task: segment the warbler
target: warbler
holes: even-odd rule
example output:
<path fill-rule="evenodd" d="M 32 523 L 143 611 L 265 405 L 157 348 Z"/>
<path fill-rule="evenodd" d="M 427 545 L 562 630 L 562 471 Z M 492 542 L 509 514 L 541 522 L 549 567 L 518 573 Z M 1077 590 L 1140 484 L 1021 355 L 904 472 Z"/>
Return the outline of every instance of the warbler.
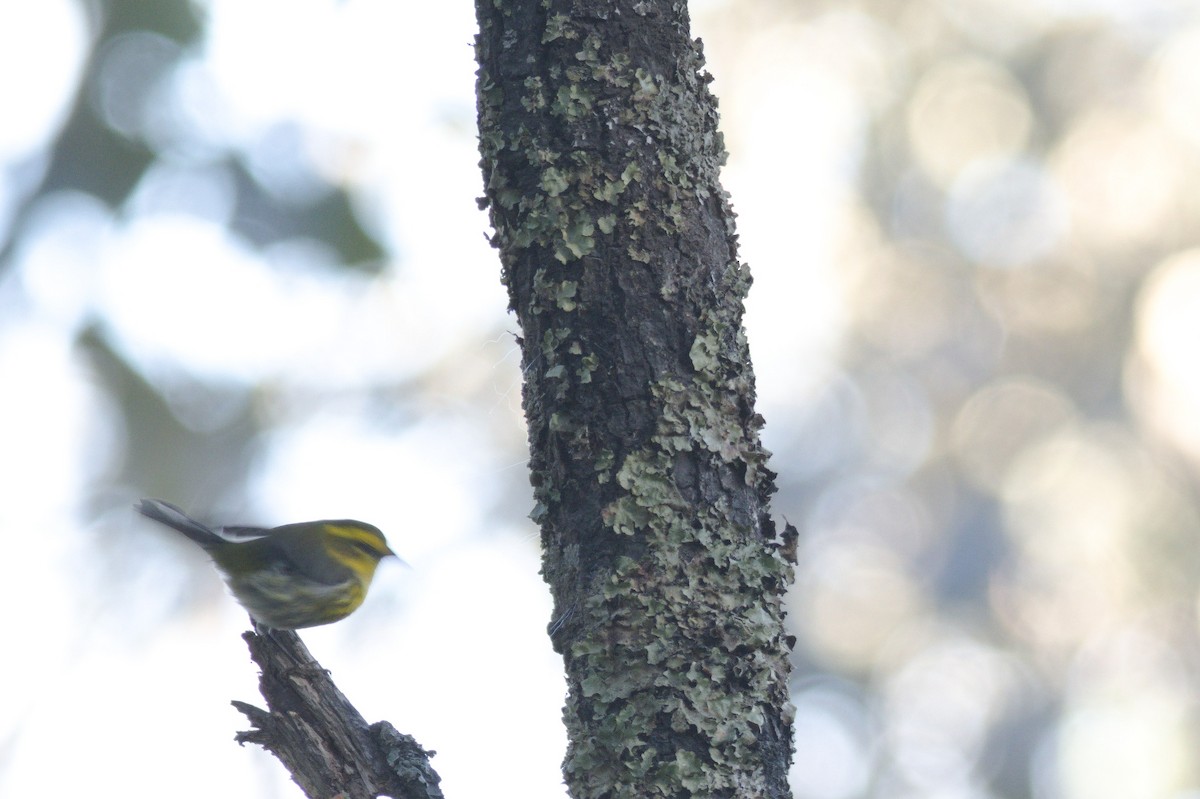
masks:
<path fill-rule="evenodd" d="M 138 512 L 183 534 L 206 550 L 222 573 L 232 593 L 256 623 L 264 627 L 289 630 L 328 624 L 345 618 L 362 604 L 381 558 L 395 556 L 381 531 L 373 525 L 353 520 L 327 520 L 290 524 L 272 528 L 226 526 L 214 529 L 189 517 L 179 508 L 161 500 L 143 499 L 135 507 Z"/>

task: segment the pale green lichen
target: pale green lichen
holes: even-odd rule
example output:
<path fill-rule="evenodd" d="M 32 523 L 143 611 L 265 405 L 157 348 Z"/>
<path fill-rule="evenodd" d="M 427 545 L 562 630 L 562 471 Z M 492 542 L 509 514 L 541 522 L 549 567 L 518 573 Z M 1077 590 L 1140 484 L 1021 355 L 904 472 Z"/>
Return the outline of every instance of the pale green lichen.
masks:
<path fill-rule="evenodd" d="M 571 335 L 571 331 L 567 328 L 549 328 L 544 331 L 541 344 L 541 351 L 544 358 L 551 362 L 557 360 L 556 353 L 560 345 Z"/>
<path fill-rule="evenodd" d="M 564 14 L 554 14 L 548 18 L 541 40 L 544 44 L 552 42 L 559 38 L 570 39 L 578 39 L 578 34 L 573 25 L 569 16 Z"/>
<path fill-rule="evenodd" d="M 594 102 L 594 98 L 590 91 L 584 87 L 577 84 L 567 84 L 559 87 L 556 93 L 556 98 L 551 107 L 551 111 L 554 115 L 568 119 L 576 119 L 591 113 Z"/>
<path fill-rule="evenodd" d="M 546 107 L 547 103 L 544 92 L 544 84 L 541 78 L 537 76 L 529 76 L 524 82 L 525 93 L 521 96 L 521 102 L 525 110 L 532 112 L 540 111 Z"/>
<path fill-rule="evenodd" d="M 556 294 L 555 299 L 557 306 L 564 311 L 574 311 L 577 307 L 576 297 L 578 286 L 577 281 L 562 281 Z"/>
<path fill-rule="evenodd" d="M 585 211 L 580 211 L 577 217 L 567 224 L 562 232 L 562 241 L 555 243 L 555 256 L 561 263 L 567 263 L 591 253 L 595 246 L 594 234 L 596 227 L 589 214 Z M 565 256 L 568 252 L 570 257 Z"/>
<path fill-rule="evenodd" d="M 603 448 L 595 459 L 593 467 L 597 475 L 597 479 L 598 483 L 603 484 L 607 483 L 611 480 L 612 476 L 611 470 L 615 461 L 615 453 L 609 448 Z"/>
<path fill-rule="evenodd" d="M 579 366 L 576 371 L 577 378 L 581 384 L 591 383 L 594 372 L 599 368 L 600 362 L 599 356 L 595 353 L 589 353 L 581 358 Z"/>
<path fill-rule="evenodd" d="M 568 176 L 561 170 L 555 167 L 549 167 L 542 172 L 540 184 L 550 197 L 556 197 L 566 191 L 570 186 L 570 181 Z"/>
<path fill-rule="evenodd" d="M 646 797 L 765 794 L 762 776 L 745 767 L 755 759 L 770 704 L 786 708 L 780 596 L 773 588 L 790 580 L 790 563 L 755 534 L 756 519 L 727 499 L 697 507 L 680 480 L 680 464 L 709 473 L 744 475 L 747 486 L 755 486 L 766 458 L 751 421 L 744 421 L 740 404 L 753 395 L 739 308 L 747 279 L 735 261 L 717 279 L 723 306 L 697 323 L 687 356 L 693 373 L 660 377 L 649 389 L 659 415 L 653 434 L 629 451 L 600 447 L 568 401 L 544 421 L 557 446 L 577 457 L 592 453 L 591 471 L 608 500 L 601 513 L 602 522 L 639 556 L 618 556 L 602 585 L 580 603 L 566 654 L 571 674 L 586 674 L 565 709 L 569 725 L 585 725 L 591 738 L 573 742 L 565 767 L 576 796 L 592 796 L 587 787 Z M 507 158 L 509 175 L 534 175 L 537 186 L 510 187 L 498 169 L 487 177 L 488 196 L 504 213 L 495 235 L 508 265 L 530 248 L 537 263 L 528 313 L 548 320 L 530 364 L 540 351 L 543 386 L 557 402 L 611 367 L 572 330 L 572 314 L 587 313 L 586 272 L 597 253 L 611 269 L 631 261 L 649 264 L 660 245 L 652 237 L 685 231 L 700 202 L 721 193 L 716 175 L 725 155 L 712 110 L 695 98 L 704 91 L 698 52 L 686 53 L 668 76 L 631 61 L 626 53 L 606 53 L 603 41 L 566 14 L 549 14 L 540 41 L 572 51 L 574 63 L 526 80 L 518 104 L 532 118 L 502 134 L 497 120 L 504 93 L 480 70 L 480 145 L 485 161 Z M 651 146 L 615 168 L 600 162 L 594 139 L 572 151 L 558 143 L 564 129 L 580 143 L 598 115 L 609 125 L 637 131 Z M 537 485 L 534 520 L 558 519 L 559 486 Z M 649 737 L 665 720 L 682 741 L 704 742 L 695 748 Z M 690 282 L 661 286 L 661 297 L 673 300 Z M 532 117 L 550 111 L 557 127 L 551 132 Z M 732 213 L 722 219 L 732 233 Z"/>
<path fill-rule="evenodd" d="M 718 356 L 718 338 L 715 332 L 710 331 L 705 334 L 698 334 L 695 338 L 689 352 L 689 356 L 694 369 L 698 372 L 715 372 L 719 365 Z"/>
<path fill-rule="evenodd" d="M 598 63 L 602 41 L 598 35 L 590 34 L 584 39 L 582 49 L 577 52 L 575 56 L 578 61 L 591 63 Z"/>
<path fill-rule="evenodd" d="M 728 792 L 751 796 L 764 786 L 748 786 L 741 768 L 754 757 L 766 719 L 760 698 L 777 695 L 786 669 L 779 622 L 782 612 L 778 595 L 745 594 L 745 585 L 782 585 L 791 580 L 791 566 L 779 552 L 766 548 L 732 518 L 727 503 L 699 509 L 685 502 L 675 483 L 675 453 L 708 453 L 727 462 L 743 459 L 749 472 L 764 454 L 752 435 L 738 426 L 727 388 L 717 389 L 701 378 L 687 383 L 675 378 L 660 381 L 653 391 L 663 408 L 658 429 L 646 446 L 627 455 L 616 473 L 616 482 L 626 492 L 604 508 L 603 519 L 616 533 L 645 541 L 648 561 L 620 558 L 606 584 L 599 613 L 609 620 L 609 633 L 626 642 L 618 663 L 603 642 L 584 638 L 570 651 L 573 657 L 587 658 L 593 679 L 586 694 L 593 714 L 618 713 L 637 729 L 648 729 L 665 710 L 675 731 L 710 742 L 703 754 L 680 749 L 665 768 L 657 751 L 647 760 L 650 748 L 624 740 L 624 754 L 616 763 L 592 753 L 583 759 L 611 779 L 650 778 L 668 795 L 673 784 L 694 795 Z M 715 651 L 700 631 L 716 621 L 724 632 Z M 701 347 L 713 361 L 700 377 L 716 371 L 718 336 Z M 689 568 L 684 562 L 698 555 L 712 562 L 711 569 Z M 629 659 L 641 639 L 644 661 Z M 642 795 L 658 795 L 654 789 L 644 786 Z M 730 680 L 743 687 L 730 691 Z"/>
<path fill-rule="evenodd" d="M 630 245 L 627 249 L 627 253 L 630 258 L 635 261 L 647 264 L 651 262 L 651 255 L 647 250 Z"/>
<path fill-rule="evenodd" d="M 696 129 L 709 129 L 691 97 L 696 87 L 653 73 L 644 66 L 633 67 L 626 52 L 604 53 L 604 41 L 594 33 L 582 33 L 582 26 L 567 14 L 555 13 L 547 18 L 541 42 L 580 41 L 573 55 L 578 65 L 563 69 L 554 63 L 542 74 L 525 78 L 519 104 L 532 115 L 546 110 L 571 125 L 594 117 L 599 99 L 613 90 L 628 91 L 631 103 L 617 103 L 618 123 L 645 132 L 659 142 L 660 167 L 650 188 L 666 194 L 665 214 L 654 214 L 656 227 L 669 235 L 682 230 L 688 213 L 685 197 L 705 198 L 723 157 L 718 139 L 696 141 Z M 641 167 L 632 158 L 621 176 L 612 175 L 598 165 L 589 149 L 563 153 L 544 139 L 548 134 L 520 125 L 506 140 L 492 120 L 505 97 L 481 69 L 479 87 L 481 126 L 481 150 L 486 158 L 505 152 L 523 153 L 528 164 L 539 171 L 541 196 L 497 183 L 503 180 L 494 174 L 488 181 L 491 199 L 501 207 L 517 211 L 516 227 L 498 226 L 497 235 L 501 249 L 543 247 L 561 264 L 573 263 L 595 251 L 595 236 L 615 236 L 619 230 L 616 202 L 632 183 L 641 179 Z M 640 244 L 644 215 L 626 212 L 628 255 L 632 260 L 649 263 L 647 249 Z M 677 164 L 675 154 L 697 144 L 712 155 Z M 606 211 L 586 207 L 580 199 L 587 196 L 614 209 Z M 685 62 L 675 77 L 696 82 Z"/>

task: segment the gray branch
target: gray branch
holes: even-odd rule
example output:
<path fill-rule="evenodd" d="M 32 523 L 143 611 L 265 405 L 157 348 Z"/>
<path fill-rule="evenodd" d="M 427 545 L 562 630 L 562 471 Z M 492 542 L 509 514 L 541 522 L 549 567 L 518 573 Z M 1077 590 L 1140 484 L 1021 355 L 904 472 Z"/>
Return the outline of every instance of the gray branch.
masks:
<path fill-rule="evenodd" d="M 258 744 L 277 756 L 309 799 L 372 799 L 381 795 L 398 799 L 442 799 L 438 776 L 428 761 L 435 752 L 424 750 L 411 736 L 400 733 L 386 721 L 369 725 L 336 686 L 294 632 L 273 630 L 266 633 L 248 632 L 244 634 L 252 658 L 261 668 L 260 689 L 269 710 L 236 700 L 231 703 L 249 719 L 254 729 L 237 733 L 237 742 Z"/>

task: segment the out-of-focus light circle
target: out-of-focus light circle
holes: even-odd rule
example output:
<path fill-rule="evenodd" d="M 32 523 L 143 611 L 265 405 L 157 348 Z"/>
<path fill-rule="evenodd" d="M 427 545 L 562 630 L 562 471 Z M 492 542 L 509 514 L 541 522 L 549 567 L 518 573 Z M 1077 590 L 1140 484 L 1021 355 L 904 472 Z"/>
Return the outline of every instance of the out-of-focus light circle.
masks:
<path fill-rule="evenodd" d="M 1180 167 L 1187 161 L 1178 141 L 1144 114 L 1131 109 L 1097 111 L 1076 124 L 1058 146 L 1051 160 L 1051 170 L 1069 206 L 1072 232 L 1093 249 L 1144 244 L 1164 236 L 1169 222 L 1180 214 L 1178 199 L 1187 172 Z"/>
<path fill-rule="evenodd" d="M 853 296 L 854 330 L 873 346 L 897 359 L 918 359 L 944 342 L 953 326 L 957 308 L 961 305 L 960 287 L 955 285 L 954 260 L 946 248 L 914 246 L 885 246 L 865 254 L 856 264 L 858 273 L 854 275 Z"/>
<path fill-rule="evenodd" d="M 1005 477 L 1013 461 L 1030 445 L 1036 443 L 1073 417 L 1074 411 L 1070 400 L 1052 385 L 1028 378 L 1012 378 L 987 385 L 969 399 L 955 418 L 952 430 L 952 448 L 966 475 L 979 487 L 993 493 L 999 493 L 1003 487 Z"/>
<path fill-rule="evenodd" d="M 1126 675 L 1070 704 L 1058 729 L 1058 756 L 1057 771 L 1059 795 L 1067 799 L 1156 799 L 1160 797 L 1183 796 L 1185 791 L 1195 786 L 1198 776 L 1196 750 L 1198 742 L 1194 726 L 1195 703 L 1188 691 L 1176 692 L 1160 683 L 1161 676 L 1152 672 L 1144 675 Z"/>
<path fill-rule="evenodd" d="M 1133 386 L 1143 418 L 1150 428 L 1165 436 L 1194 459 L 1200 460 L 1200 372 L 1197 366 L 1197 346 L 1200 341 L 1200 247 L 1175 254 L 1156 266 L 1144 284 L 1136 305 L 1136 354 L 1144 368 L 1141 382 Z"/>
<path fill-rule="evenodd" d="M 803 552 L 796 586 L 789 598 L 791 611 L 820 661 L 851 670 L 867 669 L 873 666 L 888 642 L 900 629 L 918 619 L 925 611 L 925 596 L 907 570 L 905 561 L 885 547 L 858 536 L 850 536 L 848 540 L 819 532 L 814 535 L 814 542 Z"/>
<path fill-rule="evenodd" d="M 1175 134 L 1191 142 L 1194 147 L 1200 148 L 1200 27 L 1194 27 L 1168 39 L 1156 55 L 1155 67 L 1149 76 L 1149 90 L 1161 116 Z"/>
<path fill-rule="evenodd" d="M 869 773 L 870 741 L 870 724 L 863 704 L 842 689 L 835 680 L 821 680 L 793 694 L 795 753 L 788 779 L 794 795 L 799 799 L 847 799 L 861 795 Z"/>
<path fill-rule="evenodd" d="M 1098 271 L 1092 260 L 1077 257 L 1065 259 L 1058 258 L 1039 264 L 1037 269 L 1011 270 L 991 270 L 978 274 L 976 288 L 981 300 L 1003 323 L 1007 331 L 1027 337 L 1061 334 L 1082 334 L 1082 328 L 1095 322 L 1102 309 L 1101 303 L 1105 296 Z"/>
<path fill-rule="evenodd" d="M 1045 440 L 1025 449 L 1008 471 L 1001 494 L 1015 568 L 997 576 L 996 611 L 1046 654 L 1068 657 L 1085 640 L 1142 613 L 1154 594 L 1170 595 L 1181 584 L 1193 584 L 1197 546 L 1188 532 L 1196 524 L 1170 473 L 1158 466 L 1147 450 L 1125 427 L 1111 423 L 1067 425 Z"/>
<path fill-rule="evenodd" d="M 84 14 L 84 4 L 67 0 L 41 0 L 35 3 L 0 3 L 0 74 L 7 76 L 0 84 L 0 108 L 5 109 L 4 122 L 0 127 L 0 163 L 19 158 L 47 142 L 50 132 L 60 121 L 78 79 L 88 35 Z"/>
<path fill-rule="evenodd" d="M 1020 159 L 978 164 L 966 170 L 960 179 L 956 180 L 949 196 L 946 216 L 949 235 L 968 257 L 983 266 L 1014 267 L 1026 265 L 1049 252 L 1059 241 L 1067 227 L 1066 207 L 1060 191 L 1039 163 Z"/>
<path fill-rule="evenodd" d="M 100 55 L 97 71 L 92 86 L 92 99 L 99 117 L 113 130 L 129 138 L 145 137 L 152 117 L 160 110 L 152 100 L 156 97 L 158 84 L 168 78 L 171 67 L 179 58 L 180 48 L 177 43 L 162 35 L 146 31 L 125 33 L 112 39 Z"/>
<path fill-rule="evenodd" d="M 951 184 L 965 167 L 979 160 L 1013 157 L 1025 147 L 1032 125 L 1032 113 L 1028 100 L 1019 84 L 998 64 L 978 58 L 965 58 L 936 67 L 922 78 L 908 109 L 907 128 L 915 158 L 929 176 L 944 187 Z"/>
<path fill-rule="evenodd" d="M 911 649 L 902 666 L 891 673 L 885 691 L 887 736 L 896 759 L 896 766 L 908 782 L 935 792 L 937 787 L 966 780 L 981 755 L 991 723 L 1003 712 L 1017 686 L 1014 664 L 1007 656 L 987 645 L 950 631 L 926 627 L 896 643 L 897 649 L 906 646 Z"/>

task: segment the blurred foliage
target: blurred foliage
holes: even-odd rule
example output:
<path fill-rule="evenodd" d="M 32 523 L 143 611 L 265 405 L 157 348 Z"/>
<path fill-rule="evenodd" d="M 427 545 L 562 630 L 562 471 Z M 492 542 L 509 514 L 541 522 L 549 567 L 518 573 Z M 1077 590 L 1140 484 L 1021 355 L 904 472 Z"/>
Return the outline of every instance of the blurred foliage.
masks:
<path fill-rule="evenodd" d="M 807 524 L 792 612 L 799 631 L 795 697 L 799 708 L 797 796 L 1183 797 L 1200 788 L 1196 601 L 1200 578 L 1197 493 L 1200 313 L 1200 211 L 1191 188 L 1199 176 L 1200 18 L 1194 5 L 1165 3 L 1081 6 L 923 0 L 909 3 L 766 2 L 713 9 L 708 42 L 737 179 L 772 166 L 784 181 L 806 175 L 757 156 L 771 134 L 822 147 L 834 165 L 808 167 L 808 175 L 837 172 L 826 192 L 771 213 L 789 237 L 804 237 L 813 219 L 834 225 L 831 255 L 792 261 L 784 268 L 834 273 L 845 321 L 829 376 L 792 395 L 792 411 L 766 387 L 768 431 L 782 485 L 776 511 Z M 761 292 L 787 243 L 756 226 L 735 185 L 747 250 L 764 234 L 780 241 L 751 256 Z M 843 137 L 828 144 L 813 127 L 831 128 Z M 761 338 L 751 337 L 763 383 Z"/>
<path fill-rule="evenodd" d="M 97 0 L 85 4 L 94 32 L 76 96 L 55 139 L 25 165 L 13 167 L 29 186 L 12 214 L 0 254 L 0 271 L 9 268 L 31 215 L 49 199 L 78 192 L 96 198 L 115 215 L 136 213 L 135 195 L 156 163 L 198 163 L 202 181 L 232 180 L 235 204 L 229 211 L 229 230 L 260 251 L 300 236 L 328 247 L 328 268 L 379 271 L 384 252 L 377 238 L 366 232 L 354 208 L 350 186 L 330 183 L 291 193 L 256 174 L 253 146 L 199 152 L 194 132 L 186 129 L 168 93 L 182 90 L 172 79 L 203 43 L 205 28 L 203 8 L 186 0 L 147 3 L 124 0 Z M 194 498 L 203 503 L 235 501 L 245 482 L 251 441 L 261 426 L 243 397 L 237 416 L 224 419 L 215 433 L 204 424 L 180 423 L 178 402 L 169 410 L 157 389 L 147 384 L 127 359 L 128 353 L 107 341 L 105 325 L 87 325 L 77 330 L 81 350 L 90 354 L 99 381 L 124 412 L 131 449 L 122 460 L 130 472 L 114 476 L 118 485 L 135 485 L 152 492 L 185 486 L 205 485 Z M 243 390 L 173 373 L 173 395 L 192 395 L 191 405 L 225 405 Z M 267 131 L 261 145 L 281 152 L 301 146 L 293 128 L 282 126 Z M 215 401 L 220 394 L 231 395 L 227 401 Z"/>
<path fill-rule="evenodd" d="M 1099 799 L 1182 799 L 1200 792 L 1197 595 L 1200 590 L 1200 201 L 1200 12 L 1190 2 L 1138 2 L 712 0 L 693 7 L 705 43 L 731 155 L 727 178 L 756 282 L 747 317 L 780 490 L 774 509 L 805 529 L 791 616 L 796 630 L 797 796 L 801 799 L 910 796 Z M 114 304 L 89 309 L 67 329 L 93 383 L 76 406 L 112 410 L 79 485 L 95 515 L 137 493 L 180 495 L 197 508 L 241 508 L 301 470 L 327 488 L 341 480 L 378 504 L 363 516 L 400 507 L 434 538 L 474 503 L 480 528 L 515 525 L 528 508 L 517 382 L 499 287 L 494 313 L 466 335 L 438 325 L 442 314 L 473 315 L 462 280 L 435 296 L 401 260 L 398 244 L 432 236 L 437 254 L 462 239 L 368 212 L 357 141 L 335 141 L 288 119 L 233 145 L 195 134 L 207 116 L 172 112 L 189 83 L 166 81 L 203 45 L 207 21 L 201 4 L 115 0 L 88 4 L 94 24 L 79 91 L 52 143 L 8 172 L 21 193 L 5 228 L 0 277 L 21 262 L 22 290 L 70 306 L 72 280 L 30 256 L 40 215 L 70 199 L 73 216 L 55 232 L 62 248 L 108 241 L 86 219 L 136 226 L 147 206 L 211 220 L 239 244 L 215 251 L 268 263 L 289 322 L 269 322 L 303 344 L 284 366 L 259 367 L 254 307 L 223 306 L 192 315 L 196 282 L 176 295 L 148 269 L 120 285 L 145 287 L 136 304 L 162 314 L 139 335 Z M 353 471 L 367 449 L 352 449 L 340 463 L 285 437 L 316 427 L 316 438 L 405 440 L 407 472 Z M 169 358 L 172 322 L 228 338 L 215 361 Z M 393 497 L 401 488 L 420 494 L 458 468 L 478 481 L 426 511 Z M 461 108 L 447 112 L 437 136 L 470 140 L 471 97 L 465 90 Z M 192 229 L 169 229 L 180 251 L 208 246 Z M 244 295 L 260 276 L 252 269 L 214 294 Z M 413 205 L 427 204 L 437 185 L 459 185 L 440 176 L 413 189 Z M 484 255 L 466 271 L 494 288 L 496 268 Z M 372 323 L 326 352 L 320 342 L 365 321 Z M 423 265 L 442 273 L 462 259 L 446 254 Z M 330 292 L 346 297 L 344 307 L 314 300 Z M 427 140 L 412 160 L 435 157 Z M 23 307 L 1 293 L 0 308 Z"/>
<path fill-rule="evenodd" d="M 202 40 L 204 22 L 196 3 L 179 0 L 149 3 L 126 0 L 97 0 L 86 5 L 97 29 L 73 106 L 48 152 L 37 157 L 44 160 L 40 177 L 22 199 L 0 258 L 0 270 L 9 266 L 12 247 L 29 210 L 36 207 L 39 200 L 60 191 L 80 191 L 96 197 L 114 210 L 126 203 L 149 167 L 159 158 L 169 158 L 194 145 L 183 131 L 171 129 L 180 121 L 161 118 L 171 112 L 163 93 L 172 90 L 169 79 Z M 233 150 L 207 158 L 206 168 L 216 171 L 224 166 L 237 176 L 237 205 L 233 213 L 234 229 L 260 247 L 294 236 L 299 231 L 328 244 L 343 264 L 375 266 L 384 253 L 379 243 L 360 226 L 345 186 L 328 185 L 316 200 L 297 204 L 294 197 L 275 196 L 246 172 L 245 155 Z"/>

